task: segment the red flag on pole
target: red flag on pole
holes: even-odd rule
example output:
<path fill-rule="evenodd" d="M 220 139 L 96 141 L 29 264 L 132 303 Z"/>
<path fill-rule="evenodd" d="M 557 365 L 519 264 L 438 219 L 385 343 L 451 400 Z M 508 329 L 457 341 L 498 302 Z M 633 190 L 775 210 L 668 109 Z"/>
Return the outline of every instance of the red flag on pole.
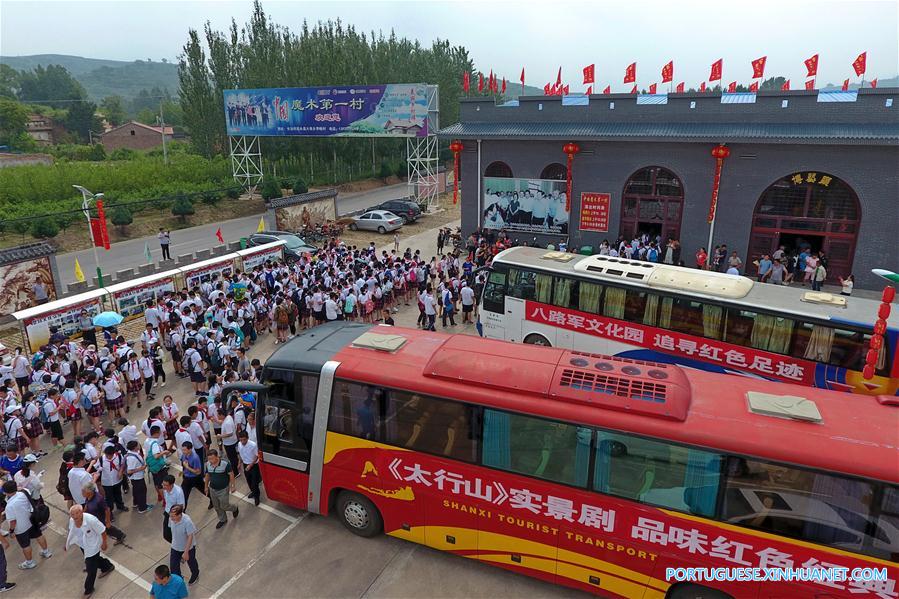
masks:
<path fill-rule="evenodd" d="M 546 83 L 543 90 L 544 91 L 544 95 L 547 96 L 551 95 L 551 88 L 549 83 Z"/>
<path fill-rule="evenodd" d="M 494 76 L 491 68 L 491 70 L 489 74 L 487 86 L 488 86 L 488 91 L 490 92 L 494 91 Z"/>
<path fill-rule="evenodd" d="M 849 87 L 849 81 L 851 81 L 847 78 L 848 79 L 845 79 L 841 87 L 842 91 L 848 91 Z"/>
<path fill-rule="evenodd" d="M 562 89 L 562 95 L 569 95 L 569 85 L 566 84 Z"/>
<path fill-rule="evenodd" d="M 635 84 L 632 89 L 630 93 L 633 94 L 637 94 L 638 92 L 637 85 Z"/>
<path fill-rule="evenodd" d="M 606 85 L 608 86 L 603 90 L 603 94 L 608 95 L 611 93 L 610 85 Z"/>
<path fill-rule="evenodd" d="M 764 76 L 764 72 L 766 60 L 767 56 L 764 56 L 752 61 L 753 74 L 753 78 L 761 78 Z"/>
<path fill-rule="evenodd" d="M 685 88 L 685 84 L 684 82 L 680 82 L 676 87 L 676 93 L 684 93 Z"/>
<path fill-rule="evenodd" d="M 590 84 L 595 83 L 595 64 L 592 64 L 583 68 L 583 84 Z"/>
<path fill-rule="evenodd" d="M 815 79 L 810 79 L 805 82 L 805 89 L 808 90 L 814 90 L 815 88 Z"/>
<path fill-rule="evenodd" d="M 804 63 L 807 69 L 807 77 L 816 77 L 817 72 L 819 56 L 820 55 L 816 54 L 811 57 L 805 60 Z"/>
<path fill-rule="evenodd" d="M 501 93 L 504 94 L 506 93 L 506 81 L 504 77 L 502 81 Z"/>
<path fill-rule="evenodd" d="M 470 73 L 466 71 L 463 75 L 463 90 L 466 94 L 469 93 L 470 89 Z"/>
<path fill-rule="evenodd" d="M 711 70 L 710 74 L 709 81 L 720 81 L 722 76 L 723 63 L 723 59 L 719 59 L 711 65 Z"/>
<path fill-rule="evenodd" d="M 788 78 L 784 83 L 781 88 L 782 91 L 789 91 L 790 89 L 790 81 Z"/>
<path fill-rule="evenodd" d="M 520 81 L 522 86 L 522 95 L 524 94 L 525 90 L 525 70 L 523 66 L 520 77 Z"/>
<path fill-rule="evenodd" d="M 854 69 L 857 76 L 865 75 L 866 69 L 866 52 L 862 52 L 855 60 L 852 65 Z"/>
<path fill-rule="evenodd" d="M 658 84 L 654 83 L 649 86 L 649 94 L 655 95 L 657 92 L 657 85 Z"/>
<path fill-rule="evenodd" d="M 558 70 L 557 78 L 556 83 L 557 86 L 561 86 L 562 80 L 562 70 L 561 65 Z"/>
<path fill-rule="evenodd" d="M 479 77 L 478 82 L 478 91 L 479 93 L 483 92 L 484 88 L 484 81 L 483 74 L 479 72 L 478 77 Z"/>
<path fill-rule="evenodd" d="M 592 95 L 593 91 L 593 85 L 589 86 L 587 90 L 586 95 Z"/>
<path fill-rule="evenodd" d="M 224 243 L 224 239 L 221 230 L 220 226 L 215 233 L 215 234 L 219 242 L 220 243 Z"/>
<path fill-rule="evenodd" d="M 661 73 L 663 83 L 668 82 L 672 82 L 673 78 L 674 70 L 673 61 L 668 61 L 670 62 L 663 66 Z"/>
<path fill-rule="evenodd" d="M 759 86 L 757 82 L 754 82 L 750 84 L 749 91 L 752 92 L 758 92 Z"/>
<path fill-rule="evenodd" d="M 735 80 L 728 85 L 728 93 L 732 93 L 736 92 L 736 88 L 737 84 Z"/>
<path fill-rule="evenodd" d="M 626 83 L 634 83 L 636 78 L 636 62 L 629 64 L 626 70 L 623 82 Z"/>
<path fill-rule="evenodd" d="M 871 85 L 872 89 L 877 87 L 877 82 L 878 82 L 877 78 L 875 78 L 871 80 Z"/>
<path fill-rule="evenodd" d="M 699 90 L 701 92 L 705 92 L 706 90 L 706 83 L 704 82 L 703 81 L 700 85 Z"/>

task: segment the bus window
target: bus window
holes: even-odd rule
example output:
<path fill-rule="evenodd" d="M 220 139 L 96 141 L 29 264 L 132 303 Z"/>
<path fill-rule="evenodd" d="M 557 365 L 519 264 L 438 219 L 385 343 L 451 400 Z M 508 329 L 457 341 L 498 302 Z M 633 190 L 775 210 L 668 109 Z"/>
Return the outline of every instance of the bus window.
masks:
<path fill-rule="evenodd" d="M 388 401 L 385 420 L 385 442 L 396 446 L 472 463 L 477 461 L 476 438 L 473 427 L 474 408 L 465 404 L 392 389 L 387 393 Z"/>
<path fill-rule="evenodd" d="M 553 289 L 553 304 L 561 307 L 573 309 L 578 309 L 578 281 L 572 279 L 560 277 L 555 277 Z"/>
<path fill-rule="evenodd" d="M 714 453 L 621 434 L 599 431 L 597 435 L 596 456 L 593 485 L 596 491 L 700 515 L 710 516 L 714 514 L 721 472 L 722 457 Z"/>
<path fill-rule="evenodd" d="M 335 432 L 370 440 L 381 441 L 381 416 L 384 404 L 383 399 L 386 391 L 379 387 L 335 380 L 331 412 L 329 420 L 329 430 Z"/>
<path fill-rule="evenodd" d="M 586 428 L 555 421 L 484 409 L 484 419 L 482 461 L 484 465 L 546 480 L 584 487 L 588 476 L 591 431 Z"/>
<path fill-rule="evenodd" d="M 834 329 L 833 344 L 830 359 L 830 364 L 854 370 L 862 370 L 864 367 L 865 355 L 868 349 L 867 342 L 869 337 L 860 332 L 840 329 Z M 878 371 L 885 366 L 885 353 L 881 352 L 877 366 Z"/>
<path fill-rule="evenodd" d="M 536 274 L 532 271 L 527 271 L 513 268 L 509 270 L 508 295 L 519 299 L 530 300 L 534 300 L 536 293 L 536 281 L 535 283 Z"/>
<path fill-rule="evenodd" d="M 643 322 L 645 314 L 649 293 L 635 289 L 627 289 L 626 295 L 624 315 L 624 319 L 630 322 L 634 322 L 638 323 Z"/>
<path fill-rule="evenodd" d="M 795 324 L 792 319 L 732 308 L 727 310 L 727 319 L 724 340 L 730 343 L 783 354 L 788 354 Z"/>
<path fill-rule="evenodd" d="M 874 529 L 871 514 L 871 504 L 874 496 L 872 484 L 864 481 L 804 470 L 789 466 L 731 457 L 728 461 L 726 485 L 721 517 L 724 521 L 755 529 L 832 546 L 851 551 L 869 553 L 876 541 L 868 536 Z"/>
<path fill-rule="evenodd" d="M 504 305 L 506 281 L 506 273 L 503 271 L 492 271 L 489 276 L 483 292 L 483 302 L 484 310 L 501 314 L 504 313 Z"/>
<path fill-rule="evenodd" d="M 682 333 L 702 337 L 704 333 L 703 320 L 703 311 L 701 303 L 682 298 L 673 298 L 672 315 L 670 329 Z"/>
<path fill-rule="evenodd" d="M 871 554 L 896 562 L 899 561 L 899 487 L 884 485 L 879 517 L 877 521 L 874 537 L 871 541 Z"/>
<path fill-rule="evenodd" d="M 656 326 L 667 329 L 671 329 L 671 318 L 674 299 L 670 297 L 661 297 L 656 294 L 650 293 L 647 294 L 645 306 L 641 319 L 635 321 L 651 326 Z"/>
<path fill-rule="evenodd" d="M 594 314 L 599 314 L 600 300 L 602 292 L 602 286 L 598 284 L 581 281 L 578 287 L 578 309 L 582 311 Z"/>
<path fill-rule="evenodd" d="M 551 294 L 553 278 L 550 274 L 535 273 L 535 301 L 543 303 L 551 303 Z"/>
<path fill-rule="evenodd" d="M 313 424 L 318 382 L 318 377 L 289 371 L 273 370 L 267 373 L 269 388 L 265 398 L 262 419 L 261 449 L 266 452 L 305 462 L 309 461 L 312 441 Z"/>
<path fill-rule="evenodd" d="M 620 319 L 624 319 L 626 300 L 626 293 L 625 289 L 614 287 L 607 287 L 605 291 L 605 296 L 603 304 L 603 315 L 613 318 Z"/>

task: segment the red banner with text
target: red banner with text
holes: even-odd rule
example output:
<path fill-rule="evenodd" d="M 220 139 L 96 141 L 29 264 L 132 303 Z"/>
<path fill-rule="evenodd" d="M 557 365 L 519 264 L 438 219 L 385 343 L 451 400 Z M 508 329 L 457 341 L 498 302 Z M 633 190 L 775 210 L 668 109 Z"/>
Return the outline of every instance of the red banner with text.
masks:
<path fill-rule="evenodd" d="M 747 347 L 736 346 L 719 341 L 635 323 L 628 323 L 607 317 L 526 300 L 525 320 L 562 328 L 571 331 L 591 335 L 690 359 L 716 364 L 722 367 L 737 370 L 790 382 L 811 385 L 814 381 L 816 364 L 810 361 Z"/>
<path fill-rule="evenodd" d="M 605 232 L 609 231 L 609 217 L 610 197 L 610 193 L 601 193 L 583 192 L 581 195 L 581 207 L 580 230 L 584 231 Z"/>

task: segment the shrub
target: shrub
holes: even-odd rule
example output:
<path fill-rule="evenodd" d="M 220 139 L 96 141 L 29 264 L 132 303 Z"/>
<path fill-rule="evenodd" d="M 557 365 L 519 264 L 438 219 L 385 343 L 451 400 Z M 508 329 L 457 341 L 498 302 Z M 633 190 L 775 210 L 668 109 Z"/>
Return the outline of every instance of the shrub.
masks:
<path fill-rule="evenodd" d="M 94 161 L 104 161 L 106 158 L 106 152 L 104 146 L 100 144 L 94 144 L 91 148 L 89 154 L 89 160 Z"/>
<path fill-rule="evenodd" d="M 308 186 L 305 181 L 305 180 L 301 178 L 297 178 L 292 184 L 292 190 L 294 194 L 303 194 L 308 192 Z"/>
<path fill-rule="evenodd" d="M 282 196 L 282 192 L 278 180 L 268 179 L 263 184 L 261 190 L 261 197 L 266 200 L 271 200 Z"/>
<path fill-rule="evenodd" d="M 231 187 L 226 190 L 226 194 L 228 198 L 233 199 L 238 199 L 243 191 L 241 187 Z"/>
<path fill-rule="evenodd" d="M 214 191 L 208 191 L 201 194 L 201 200 L 204 204 L 209 205 L 215 205 L 221 200 L 221 196 L 220 192 Z"/>
<path fill-rule="evenodd" d="M 131 210 L 125 206 L 117 206 L 112 210 L 111 219 L 113 225 L 117 226 L 123 235 L 126 233 L 126 227 L 133 223 L 133 216 Z"/>
<path fill-rule="evenodd" d="M 45 239 L 55 237 L 59 232 L 59 228 L 56 222 L 49 218 L 41 218 L 32 222 L 31 227 L 31 233 L 36 238 Z"/>
<path fill-rule="evenodd" d="M 405 179 L 408 175 L 408 167 L 406 161 L 399 161 L 395 166 L 394 170 L 395 174 L 399 179 Z"/>
<path fill-rule="evenodd" d="M 120 148 L 115 150 L 109 154 L 109 159 L 115 161 L 125 161 L 132 160 L 138 157 L 138 152 L 132 149 L 128 148 Z"/>
<path fill-rule="evenodd" d="M 390 164 L 385 160 L 381 162 L 379 173 L 379 178 L 386 180 L 393 174 L 393 170 Z"/>
<path fill-rule="evenodd" d="M 171 210 L 172 214 L 178 217 L 182 223 L 186 223 L 189 216 L 194 214 L 195 210 L 191 199 L 181 194 L 174 202 Z"/>

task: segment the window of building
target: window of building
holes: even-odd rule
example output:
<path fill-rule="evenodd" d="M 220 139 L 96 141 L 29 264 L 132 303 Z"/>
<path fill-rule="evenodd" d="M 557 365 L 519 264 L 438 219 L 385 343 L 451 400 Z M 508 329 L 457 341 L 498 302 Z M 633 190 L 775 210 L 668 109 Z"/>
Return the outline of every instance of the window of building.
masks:
<path fill-rule="evenodd" d="M 540 179 L 547 180 L 567 180 L 567 167 L 559 163 L 551 163 L 542 170 L 540 175 Z"/>
<path fill-rule="evenodd" d="M 622 434 L 598 431 L 593 483 L 593 489 L 599 492 L 704 516 L 714 516 L 720 480 L 722 458 L 719 454 Z"/>
<path fill-rule="evenodd" d="M 889 544 L 878 541 L 871 512 L 874 490 L 873 485 L 868 482 L 781 465 L 741 458 L 730 457 L 727 466 L 727 480 L 721 518 L 726 522 L 780 535 L 833 546 L 846 550 L 877 555 L 876 546 L 886 549 Z"/>
<path fill-rule="evenodd" d="M 131 136 L 135 136 L 136 135 L 135 130 L 131 129 L 133 130 L 130 130 L 130 134 Z"/>
<path fill-rule="evenodd" d="M 504 178 L 513 178 L 512 169 L 505 163 L 500 161 L 496 161 L 489 164 L 485 170 L 484 175 L 485 177 Z"/>
<path fill-rule="evenodd" d="M 591 433 L 590 429 L 560 422 L 488 409 L 484 409 L 482 460 L 484 465 L 542 479 L 581 487 L 586 486 L 589 468 Z"/>
<path fill-rule="evenodd" d="M 476 408 L 465 404 L 392 389 L 387 394 L 385 442 L 392 445 L 471 463 L 477 462 L 477 421 L 474 416 Z"/>

